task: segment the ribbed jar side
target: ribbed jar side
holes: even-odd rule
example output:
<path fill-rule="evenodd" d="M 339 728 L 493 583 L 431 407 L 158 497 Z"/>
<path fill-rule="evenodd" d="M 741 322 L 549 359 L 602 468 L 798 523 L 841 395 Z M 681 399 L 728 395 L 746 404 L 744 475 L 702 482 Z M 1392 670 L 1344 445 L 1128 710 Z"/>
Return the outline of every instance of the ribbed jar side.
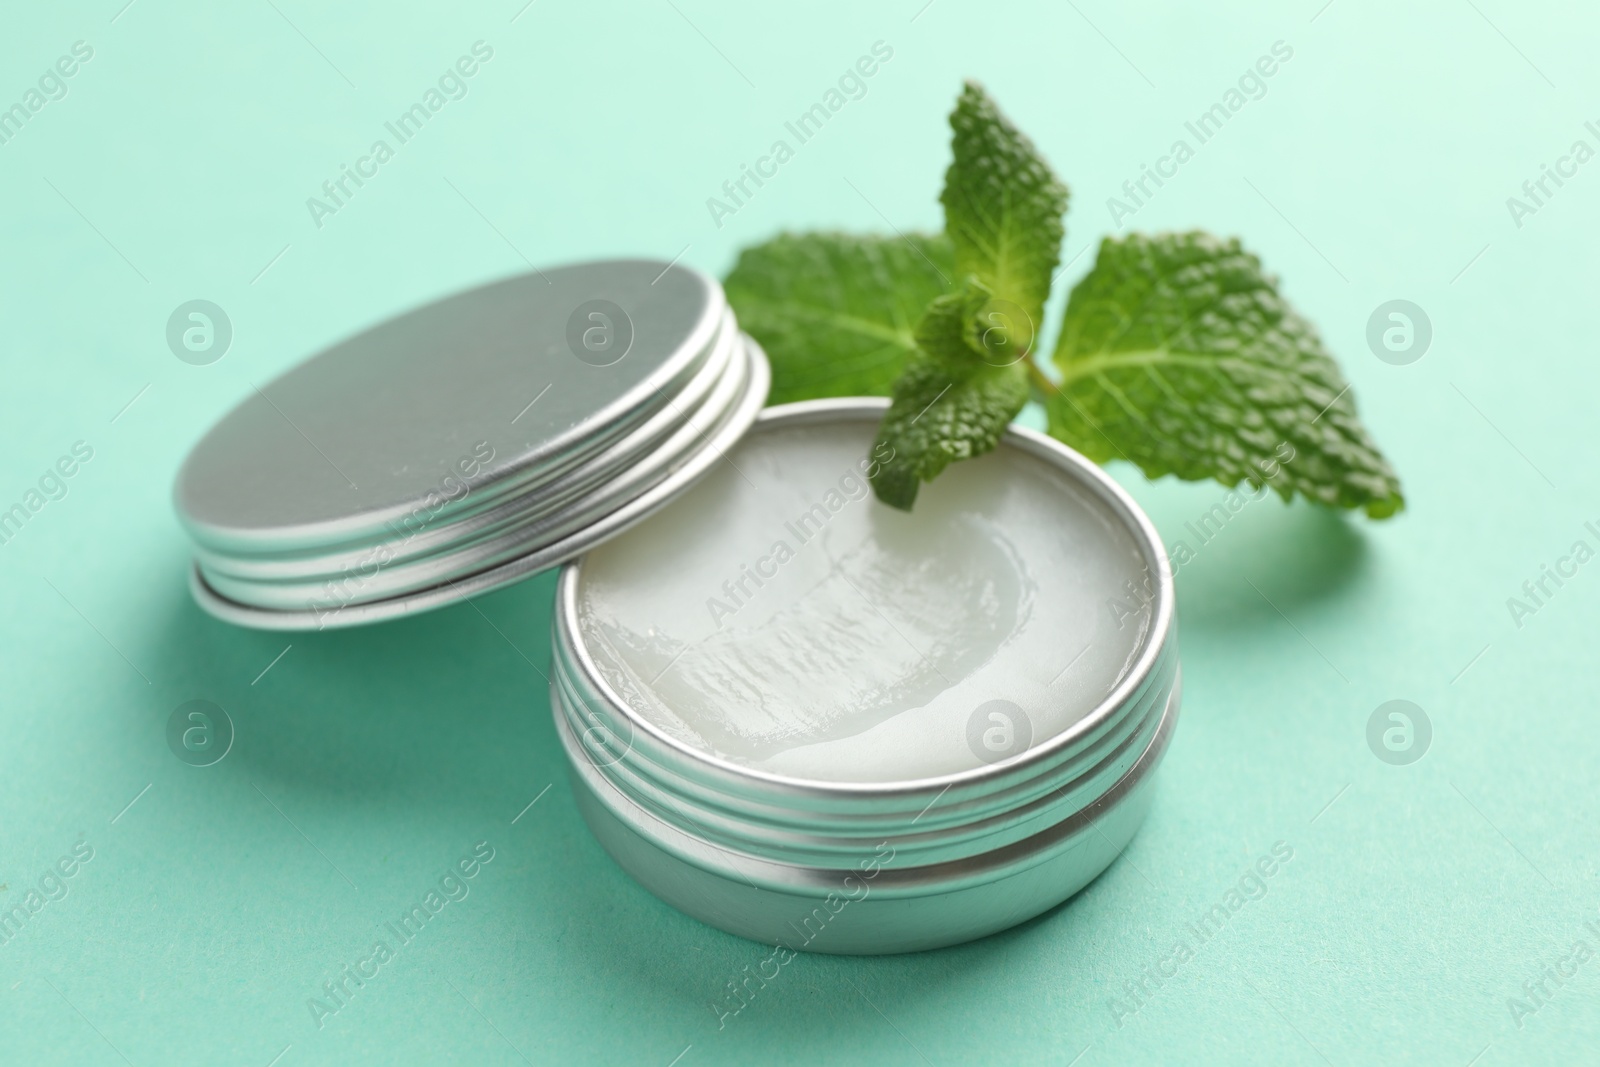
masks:
<path fill-rule="evenodd" d="M 970 775 L 965 782 L 937 779 L 900 790 L 863 789 L 842 783 L 815 783 L 806 791 L 782 789 L 756 774 L 722 773 L 664 744 L 637 725 L 638 719 L 581 678 L 581 664 L 571 656 L 571 633 L 558 629 L 552 686 L 553 701 L 576 737 L 587 737 L 584 754 L 617 791 L 658 818 L 721 847 L 780 861 L 848 865 L 888 835 L 912 862 L 940 862 L 985 852 L 1024 839 L 1090 805 L 1138 762 L 1158 726 L 1178 666 L 1175 650 L 1161 657 L 1146 686 L 1062 755 L 1007 770 Z"/>
<path fill-rule="evenodd" d="M 914 864 L 899 851 L 898 839 L 888 835 L 876 848 L 861 849 L 850 863 L 818 866 L 772 859 L 717 845 L 678 824 L 663 821 L 626 796 L 590 762 L 564 714 L 556 715 L 556 728 L 578 781 L 576 787 L 602 806 L 639 841 L 667 856 L 733 883 L 784 895 L 822 896 L 839 888 L 844 878 L 880 856 L 886 845 L 895 859 L 893 867 L 884 866 L 874 881 L 874 895 L 885 900 L 949 893 L 998 882 L 1082 848 L 1096 850 L 1096 825 L 1100 820 L 1119 816 L 1124 803 L 1140 803 L 1133 818 L 1142 819 L 1142 796 L 1148 797 L 1147 783 L 1164 754 L 1175 726 L 1181 688 L 1180 670 L 1149 743 L 1136 764 L 1088 806 L 1029 837 L 978 855 L 948 861 Z M 1127 835 L 1120 833 L 1110 846 L 1119 851 Z"/>

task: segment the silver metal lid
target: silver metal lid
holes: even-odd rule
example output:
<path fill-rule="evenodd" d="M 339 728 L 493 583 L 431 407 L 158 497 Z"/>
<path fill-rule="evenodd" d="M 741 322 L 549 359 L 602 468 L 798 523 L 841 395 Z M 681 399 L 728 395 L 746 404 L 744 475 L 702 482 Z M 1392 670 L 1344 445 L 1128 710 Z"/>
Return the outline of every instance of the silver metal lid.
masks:
<path fill-rule="evenodd" d="M 377 325 L 325 350 L 252 393 L 194 446 L 176 478 L 174 506 L 196 545 L 191 587 L 202 608 L 225 620 L 262 629 L 316 629 L 357 625 L 439 607 L 529 576 L 580 554 L 654 511 L 710 469 L 749 426 L 765 401 L 770 376 L 763 352 L 738 328 L 717 281 L 687 268 L 654 261 L 628 260 L 580 264 L 522 275 L 451 296 Z"/>

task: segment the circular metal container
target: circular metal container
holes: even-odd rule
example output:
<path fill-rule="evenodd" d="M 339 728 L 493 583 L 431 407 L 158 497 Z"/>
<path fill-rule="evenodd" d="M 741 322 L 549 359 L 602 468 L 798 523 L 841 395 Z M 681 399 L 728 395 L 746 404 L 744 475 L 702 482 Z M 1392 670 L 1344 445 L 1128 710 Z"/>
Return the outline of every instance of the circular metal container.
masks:
<path fill-rule="evenodd" d="M 174 485 L 175 509 L 196 544 L 190 587 L 202 608 L 228 621 L 258 628 L 297 630 L 359 625 L 436 608 L 516 581 L 569 559 L 647 516 L 712 468 L 748 428 L 765 400 L 770 376 L 760 347 L 740 332 L 718 282 L 688 268 L 654 261 L 621 260 L 579 264 L 521 275 L 443 298 L 339 342 L 263 386 L 217 423 L 192 449 Z"/>
<path fill-rule="evenodd" d="M 1012 427 L 999 447 L 1023 450 L 1073 477 L 1124 523 L 1149 569 L 1152 619 L 1132 667 L 1105 700 L 1071 727 L 993 765 L 945 776 L 889 783 L 845 783 L 802 780 L 751 770 L 674 739 L 644 719 L 603 679 L 578 627 L 577 602 L 583 560 L 567 564 L 558 586 L 551 693 L 557 731 L 570 759 L 577 804 L 594 833 L 619 864 L 660 898 L 707 923 L 742 936 L 789 949 L 851 954 L 908 952 L 959 943 L 1018 924 L 1064 901 L 1104 870 L 1134 835 L 1148 807 L 1152 775 L 1171 738 L 1181 696 L 1172 574 L 1158 534 L 1129 496 L 1095 464 L 1043 434 Z M 879 421 L 886 400 L 842 399 L 793 404 L 764 411 L 750 433 L 781 426 Z"/>

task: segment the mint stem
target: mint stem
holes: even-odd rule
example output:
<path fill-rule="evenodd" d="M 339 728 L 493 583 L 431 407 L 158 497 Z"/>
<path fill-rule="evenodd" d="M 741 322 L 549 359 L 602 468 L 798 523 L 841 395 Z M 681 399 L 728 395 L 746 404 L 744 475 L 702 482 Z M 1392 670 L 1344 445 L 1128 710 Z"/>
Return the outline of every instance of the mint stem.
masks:
<path fill-rule="evenodd" d="M 1049 378 L 1036 364 L 1029 360 L 1027 364 L 1027 370 L 1030 382 L 1038 389 L 1047 396 L 1058 396 L 1061 391 L 1058 385 Z"/>

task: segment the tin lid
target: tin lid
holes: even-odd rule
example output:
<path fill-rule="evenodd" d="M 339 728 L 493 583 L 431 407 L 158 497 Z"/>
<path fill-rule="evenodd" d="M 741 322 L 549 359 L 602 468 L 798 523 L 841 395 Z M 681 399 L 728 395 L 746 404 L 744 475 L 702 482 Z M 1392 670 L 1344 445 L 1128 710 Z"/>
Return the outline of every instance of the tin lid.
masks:
<path fill-rule="evenodd" d="M 711 469 L 754 420 L 766 397 L 769 375 L 763 352 L 739 330 L 717 281 L 690 269 L 657 261 L 620 259 L 535 271 L 451 296 L 381 323 L 313 356 L 249 395 L 193 446 L 173 489 L 176 512 L 196 545 L 191 587 L 202 608 L 227 621 L 259 628 L 294 630 L 351 626 L 431 609 L 522 579 L 578 555 L 649 514 Z"/>

